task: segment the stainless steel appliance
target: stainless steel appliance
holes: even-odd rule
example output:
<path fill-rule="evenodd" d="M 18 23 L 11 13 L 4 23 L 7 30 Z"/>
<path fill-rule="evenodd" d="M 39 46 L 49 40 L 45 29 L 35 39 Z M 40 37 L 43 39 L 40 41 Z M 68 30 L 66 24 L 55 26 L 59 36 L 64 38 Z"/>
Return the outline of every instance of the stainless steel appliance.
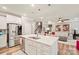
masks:
<path fill-rule="evenodd" d="M 7 39 L 8 47 L 12 47 L 17 45 L 20 44 L 20 40 L 17 38 L 15 37 L 22 34 L 22 28 L 18 28 L 23 26 L 20 25 L 15 23 L 8 23 L 7 26 Z"/>

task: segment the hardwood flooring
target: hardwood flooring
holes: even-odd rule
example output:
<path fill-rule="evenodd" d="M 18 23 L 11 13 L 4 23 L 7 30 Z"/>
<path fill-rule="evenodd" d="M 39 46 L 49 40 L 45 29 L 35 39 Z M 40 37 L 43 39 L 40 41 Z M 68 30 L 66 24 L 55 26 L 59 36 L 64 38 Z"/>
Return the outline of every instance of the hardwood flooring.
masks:
<path fill-rule="evenodd" d="M 18 51 L 22 51 L 22 52 L 25 53 L 22 51 L 22 46 L 20 45 L 10 48 L 5 47 L 0 49 L 0 55 L 15 55 L 15 54 L 18 55 L 18 54 L 16 54 L 18 52 L 19 53 Z M 59 54 L 58 55 L 79 55 L 79 50 L 74 50 L 74 47 L 73 48 L 70 46 L 70 50 L 69 50 L 69 47 L 67 45 L 64 45 L 64 46 L 59 46 Z M 61 50 L 60 48 L 62 48 Z M 62 50 L 62 49 L 64 49 Z M 15 53 L 13 54 L 13 53 Z M 72 49 L 72 50 L 71 50 Z M 22 54 L 21 54 L 22 55 Z M 25 54 L 26 55 L 26 54 Z"/>
<path fill-rule="evenodd" d="M 4 47 L 6 48 L 1 48 L 0 51 L 0 55 L 4 54 L 5 53 L 7 55 L 11 55 L 11 54 L 20 50 L 21 50 L 21 46 L 19 45 L 11 48 Z"/>

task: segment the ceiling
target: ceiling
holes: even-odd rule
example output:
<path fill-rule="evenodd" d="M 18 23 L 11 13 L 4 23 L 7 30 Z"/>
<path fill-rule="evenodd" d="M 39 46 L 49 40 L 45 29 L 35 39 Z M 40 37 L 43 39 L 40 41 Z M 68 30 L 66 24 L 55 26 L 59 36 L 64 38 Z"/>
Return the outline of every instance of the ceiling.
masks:
<path fill-rule="evenodd" d="M 37 20 L 41 18 L 45 20 L 49 20 L 56 21 L 59 17 L 68 18 L 70 19 L 75 17 L 79 17 L 79 5 L 77 4 L 54 4 L 50 5 L 50 3 L 48 7 L 48 4 L 36 4 L 33 6 L 30 5 L 32 4 L 4 4 L 2 5 L 0 5 L 0 10 L 3 11 L 11 12 L 19 15 L 26 15 L 26 16 L 31 18 L 35 20 Z M 6 11 L 5 9 L 2 9 L 2 6 L 3 6 L 7 7 Z"/>

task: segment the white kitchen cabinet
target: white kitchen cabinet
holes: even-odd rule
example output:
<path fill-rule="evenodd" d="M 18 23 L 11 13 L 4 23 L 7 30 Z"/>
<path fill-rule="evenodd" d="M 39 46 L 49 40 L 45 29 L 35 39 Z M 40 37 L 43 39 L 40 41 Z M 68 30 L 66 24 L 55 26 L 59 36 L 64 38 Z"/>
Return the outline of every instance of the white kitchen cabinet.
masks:
<path fill-rule="evenodd" d="M 52 51 L 51 48 L 52 50 L 51 46 L 45 45 L 44 44 L 41 46 L 42 50 L 41 48 L 42 54 L 43 55 L 51 54 Z"/>
<path fill-rule="evenodd" d="M 2 16 L 0 16 L 0 29 L 6 29 L 7 28 L 6 21 L 6 17 Z"/>
<path fill-rule="evenodd" d="M 33 41 L 27 39 L 25 45 L 25 52 L 28 54 L 32 55 L 36 55 L 36 46 L 33 46 Z"/>
<path fill-rule="evenodd" d="M 15 41 L 11 39 L 9 41 L 9 47 L 11 47 L 15 45 Z"/>
<path fill-rule="evenodd" d="M 49 55 L 51 51 L 51 46 L 45 44 L 39 43 L 37 43 L 37 55 Z"/>
<path fill-rule="evenodd" d="M 30 38 L 32 37 L 36 37 L 36 35 L 34 34 L 30 34 L 32 35 L 23 35 L 19 36 L 23 39 L 23 44 L 24 42 L 23 47 L 24 45 L 23 50 L 24 51 L 29 55 L 57 55 L 58 53 L 58 41 L 59 37 L 55 37 L 47 36 L 39 35 L 40 38 L 38 39 Z"/>
<path fill-rule="evenodd" d="M 16 23 L 20 24 L 21 18 L 18 17 L 13 15 L 7 15 L 6 20 L 8 21 L 5 23 Z"/>
<path fill-rule="evenodd" d="M 1 35 L 0 38 L 0 48 L 6 47 L 7 46 L 7 42 L 6 35 Z"/>
<path fill-rule="evenodd" d="M 32 55 L 50 55 L 52 50 L 50 49 L 52 49 L 50 45 L 49 47 L 48 45 L 37 42 L 29 40 L 27 40 L 27 43 L 25 45 L 25 50 L 27 54 Z"/>
<path fill-rule="evenodd" d="M 55 42 L 51 41 L 53 42 L 51 45 L 46 42 L 47 43 L 44 42 L 44 43 L 41 41 L 40 42 L 41 39 L 37 40 L 32 39 L 30 38 L 31 39 L 26 38 L 24 39 L 25 41 L 25 48 L 24 48 L 26 53 L 29 55 L 56 55 L 58 51 L 58 50 L 57 46 L 58 48 L 57 44 L 57 40 L 53 41 Z M 49 38 L 49 43 L 51 43 L 50 39 Z M 42 38 L 43 41 L 45 41 L 45 39 L 43 40 Z"/>

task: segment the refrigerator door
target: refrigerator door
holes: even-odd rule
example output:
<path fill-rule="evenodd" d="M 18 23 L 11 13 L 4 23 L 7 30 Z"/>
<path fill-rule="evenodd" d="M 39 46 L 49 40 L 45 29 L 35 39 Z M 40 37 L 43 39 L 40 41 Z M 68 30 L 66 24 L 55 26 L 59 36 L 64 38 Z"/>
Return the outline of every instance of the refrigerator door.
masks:
<path fill-rule="evenodd" d="M 16 25 L 12 24 L 10 24 L 9 27 L 9 47 L 15 46 L 15 36 L 17 35 L 16 30 Z"/>

